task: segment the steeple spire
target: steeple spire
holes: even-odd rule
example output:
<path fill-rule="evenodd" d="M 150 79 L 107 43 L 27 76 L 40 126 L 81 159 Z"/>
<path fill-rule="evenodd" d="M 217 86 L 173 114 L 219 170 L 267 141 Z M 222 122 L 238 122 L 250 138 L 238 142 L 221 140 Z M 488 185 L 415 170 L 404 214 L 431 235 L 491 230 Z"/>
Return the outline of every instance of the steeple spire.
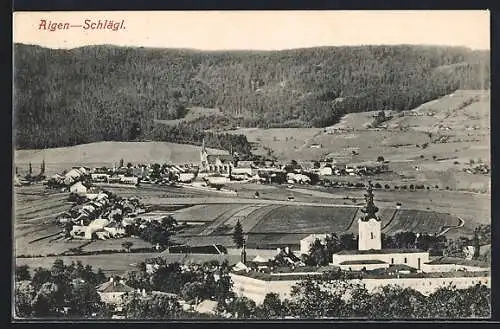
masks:
<path fill-rule="evenodd" d="M 368 220 L 372 218 L 379 220 L 381 220 L 377 217 L 376 213 L 377 213 L 379 209 L 375 206 L 374 202 L 373 187 L 371 181 L 370 182 L 369 180 L 368 185 L 367 193 L 365 195 L 366 205 L 361 211 L 366 214 L 365 215 L 364 220 Z"/>

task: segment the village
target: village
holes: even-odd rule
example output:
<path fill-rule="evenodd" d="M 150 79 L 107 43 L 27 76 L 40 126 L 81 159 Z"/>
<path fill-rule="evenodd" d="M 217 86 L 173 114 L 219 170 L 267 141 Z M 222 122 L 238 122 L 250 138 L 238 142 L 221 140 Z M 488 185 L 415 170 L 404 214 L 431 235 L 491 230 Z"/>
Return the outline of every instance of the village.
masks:
<path fill-rule="evenodd" d="M 290 188 L 295 184 L 311 184 L 311 174 L 355 175 L 364 176 L 372 170 L 384 170 L 383 164 L 371 169 L 367 166 L 338 168 L 324 164 L 304 170 L 297 162 L 281 166 L 270 163 L 260 166 L 252 162 L 236 162 L 231 155 L 209 155 L 202 146 L 199 164 L 173 165 L 124 165 L 124 161 L 110 169 L 75 167 L 65 173 L 57 174 L 37 182 L 49 188 L 67 193 L 74 207 L 57 217 L 58 223 L 63 229 L 58 239 L 95 241 L 136 236 L 153 243 L 158 256 L 144 260 L 135 275 L 143 278 L 138 281 L 127 272 L 120 276 L 114 275 L 96 287 L 102 302 L 110 307 L 114 318 L 125 318 L 127 305 L 130 299 L 151 300 L 160 296 L 174 299 L 184 312 L 225 317 L 239 317 L 227 310 L 221 311 L 216 293 L 202 293 L 194 288 L 195 282 L 186 282 L 184 289 L 192 288 L 195 292 L 176 289 L 157 290 L 146 282 L 160 273 L 171 272 L 173 264 L 179 264 L 178 275 L 186 276 L 193 272 L 210 273 L 216 288 L 220 284 L 237 298 L 245 297 L 260 306 L 269 294 L 276 294 L 282 300 L 290 298 L 294 287 L 304 279 L 332 275 L 342 277 L 352 283 L 363 283 L 370 292 L 388 284 L 415 289 L 426 296 L 443 287 L 451 286 L 464 290 L 477 284 L 490 285 L 490 269 L 486 263 L 475 260 L 479 254 L 479 244 L 472 242 L 454 257 L 429 255 L 430 245 L 419 250 L 425 238 L 418 233 L 403 243 L 399 242 L 389 248 L 381 233 L 381 220 L 377 215 L 378 209 L 374 202 L 373 184 L 369 182 L 359 186 L 367 187 L 363 215 L 356 220 L 358 227 L 357 233 L 349 243 L 330 233 L 312 234 L 296 242 L 301 248 L 292 250 L 287 244 L 275 249 L 247 249 L 244 233 L 235 227 L 233 237 L 236 247 L 218 244 L 192 246 L 172 243 L 171 238 L 184 228 L 172 218 L 170 212 L 154 212 L 134 197 L 121 197 L 106 189 L 115 186 L 138 188 L 151 184 L 195 188 L 221 193 L 230 192 L 231 182 L 244 180 L 264 184 L 274 183 L 279 179 Z M 426 239 L 437 249 L 443 248 L 440 237 L 427 235 Z M 71 251 L 65 255 L 85 255 L 77 250 Z M 130 252 L 131 242 L 122 246 Z"/>

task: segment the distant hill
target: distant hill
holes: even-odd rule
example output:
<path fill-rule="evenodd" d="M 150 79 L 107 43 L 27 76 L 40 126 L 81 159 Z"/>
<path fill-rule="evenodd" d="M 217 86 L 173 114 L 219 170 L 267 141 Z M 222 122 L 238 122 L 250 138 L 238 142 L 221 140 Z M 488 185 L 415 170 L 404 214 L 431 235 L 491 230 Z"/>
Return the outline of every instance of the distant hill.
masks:
<path fill-rule="evenodd" d="M 235 127 L 322 127 L 334 124 L 346 113 L 386 110 L 402 111 L 414 108 L 421 104 L 459 89 L 489 89 L 489 52 L 457 47 L 415 46 L 375 46 L 329 47 L 258 52 L 209 52 L 189 50 L 140 48 L 108 46 L 90 46 L 71 49 L 50 49 L 17 43 L 14 47 L 14 95 L 16 142 L 17 148 L 45 148 L 101 141 L 126 141 L 146 139 L 199 144 L 204 136 L 209 146 L 227 149 L 231 143 L 241 152 L 248 152 L 250 147 L 243 136 L 204 134 L 205 129 Z M 193 120 L 182 120 L 174 125 L 163 125 L 154 121 L 182 119 L 185 115 L 187 106 L 219 109 L 223 115 L 213 117 L 213 113 L 201 114 Z"/>

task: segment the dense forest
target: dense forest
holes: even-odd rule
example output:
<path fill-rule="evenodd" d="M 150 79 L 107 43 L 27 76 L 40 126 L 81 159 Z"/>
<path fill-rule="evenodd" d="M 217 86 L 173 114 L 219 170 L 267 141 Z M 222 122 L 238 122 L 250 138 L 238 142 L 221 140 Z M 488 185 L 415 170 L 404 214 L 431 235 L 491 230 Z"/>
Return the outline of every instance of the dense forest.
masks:
<path fill-rule="evenodd" d="M 226 148 L 232 144 L 236 151 L 247 152 L 251 149 L 244 136 L 233 136 L 225 134 L 205 133 L 204 129 L 236 126 L 283 127 L 327 126 L 337 122 L 345 113 L 378 110 L 406 110 L 459 89 L 488 89 L 490 84 L 490 66 L 489 51 L 476 51 L 459 47 L 417 46 L 372 46 L 326 47 L 277 51 L 243 52 L 215 52 L 175 49 L 162 49 L 107 46 L 89 46 L 67 50 L 63 49 L 48 49 L 37 46 L 16 44 L 14 48 L 14 100 L 16 137 L 16 148 L 43 148 L 109 140 L 126 141 L 146 139 L 199 144 L 204 136 L 208 146 Z M 203 118 L 171 127 L 155 122 L 182 117 L 190 106 L 221 109 L 222 115 Z"/>

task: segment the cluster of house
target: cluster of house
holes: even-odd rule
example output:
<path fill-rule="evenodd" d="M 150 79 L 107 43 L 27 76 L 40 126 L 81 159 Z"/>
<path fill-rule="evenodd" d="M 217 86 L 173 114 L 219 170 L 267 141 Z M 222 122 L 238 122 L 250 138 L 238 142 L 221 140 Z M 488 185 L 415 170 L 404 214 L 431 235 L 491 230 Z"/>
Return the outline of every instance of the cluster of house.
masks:
<path fill-rule="evenodd" d="M 143 288 L 134 289 L 126 284 L 124 280 L 117 277 L 111 277 L 108 281 L 101 284 L 97 287 L 97 292 L 103 302 L 114 307 L 114 314 L 113 318 L 124 319 L 123 309 L 128 300 L 133 297 L 145 300 L 151 299 L 157 296 L 167 296 L 179 303 L 183 311 L 188 312 L 193 311 L 197 313 L 215 315 L 217 308 L 217 301 L 209 299 L 199 300 L 186 300 L 177 294 L 151 290 L 147 291 Z M 201 270 L 202 265 L 198 263 L 181 264 L 181 272 L 196 272 Z M 213 274 L 214 281 L 217 282 L 221 277 L 217 273 L 218 267 L 214 265 L 209 269 Z M 152 274 L 159 266 L 152 268 L 150 263 L 147 269 L 148 273 Z"/>
<path fill-rule="evenodd" d="M 111 193 L 105 191 L 101 191 L 96 193 L 80 193 L 79 197 L 84 199 L 82 203 L 76 205 L 71 209 L 58 217 L 58 221 L 66 227 L 66 235 L 71 238 L 76 239 L 86 239 L 84 240 L 119 238 L 125 236 L 125 227 L 134 223 L 138 220 L 137 216 L 146 212 L 146 209 L 141 205 L 137 199 L 131 198 L 125 198 L 121 199 L 113 198 Z"/>
<path fill-rule="evenodd" d="M 476 166 L 468 168 L 464 168 L 463 171 L 470 174 L 482 174 L 486 175 L 490 173 L 490 167 L 486 164 L 477 164 Z"/>

